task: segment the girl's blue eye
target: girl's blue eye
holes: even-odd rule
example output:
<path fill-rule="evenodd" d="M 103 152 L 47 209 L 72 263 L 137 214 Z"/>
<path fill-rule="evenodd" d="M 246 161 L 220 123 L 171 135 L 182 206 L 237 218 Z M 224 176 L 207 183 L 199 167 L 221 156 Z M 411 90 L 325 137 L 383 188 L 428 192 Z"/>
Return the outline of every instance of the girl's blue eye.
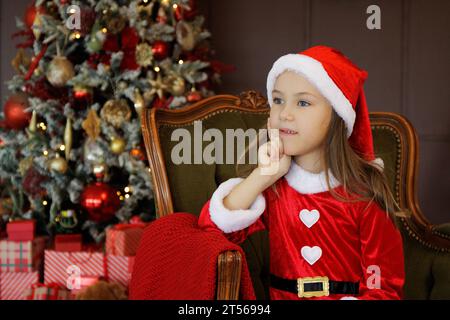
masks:
<path fill-rule="evenodd" d="M 310 103 L 307 102 L 303 100 L 300 100 L 298 105 L 302 107 L 310 106 Z"/>
<path fill-rule="evenodd" d="M 282 102 L 280 101 L 283 101 L 279 98 L 274 98 L 273 101 L 275 104 L 281 104 Z"/>

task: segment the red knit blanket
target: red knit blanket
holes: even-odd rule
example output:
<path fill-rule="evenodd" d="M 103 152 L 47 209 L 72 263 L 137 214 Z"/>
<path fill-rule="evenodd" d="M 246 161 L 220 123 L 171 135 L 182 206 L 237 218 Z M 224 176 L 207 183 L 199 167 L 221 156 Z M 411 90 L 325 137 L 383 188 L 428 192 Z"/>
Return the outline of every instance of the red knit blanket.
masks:
<path fill-rule="evenodd" d="M 242 267 L 239 299 L 246 300 L 256 300 L 244 253 L 241 247 L 229 241 L 224 235 L 219 232 L 201 230 L 197 225 L 198 217 L 188 213 L 175 213 L 153 221 L 146 229 L 138 249 L 129 289 L 130 299 L 145 300 L 149 299 L 170 300 L 216 300 L 217 264 L 219 254 L 228 250 L 238 250 L 242 256 Z"/>

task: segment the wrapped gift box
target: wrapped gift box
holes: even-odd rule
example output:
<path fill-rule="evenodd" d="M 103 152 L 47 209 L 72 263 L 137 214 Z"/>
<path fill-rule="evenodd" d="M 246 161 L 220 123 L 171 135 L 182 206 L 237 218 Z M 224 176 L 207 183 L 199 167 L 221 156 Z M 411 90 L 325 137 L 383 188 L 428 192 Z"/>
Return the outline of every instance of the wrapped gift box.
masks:
<path fill-rule="evenodd" d="M 106 232 L 106 254 L 125 256 L 135 256 L 139 244 L 146 224 L 119 224 L 109 228 Z"/>
<path fill-rule="evenodd" d="M 73 296 L 70 291 L 61 286 L 54 284 L 49 284 L 47 285 L 39 283 L 36 283 L 33 285 L 24 292 L 24 300 L 72 300 Z"/>
<path fill-rule="evenodd" d="M 77 285 L 81 285 L 81 279 L 96 277 L 101 277 L 105 274 L 106 262 L 103 253 L 94 251 L 63 252 L 52 250 L 45 250 L 44 277 L 44 283 L 49 284 L 53 283 L 73 290 Z"/>
<path fill-rule="evenodd" d="M 36 221 L 32 219 L 31 220 L 27 220 L 13 221 L 8 223 L 6 227 L 8 236 L 8 240 L 15 241 L 32 241 L 35 237 Z"/>
<path fill-rule="evenodd" d="M 58 251 L 74 252 L 81 251 L 82 249 L 82 235 L 80 234 L 67 234 L 63 235 L 56 235 L 55 238 L 55 250 Z"/>
<path fill-rule="evenodd" d="M 40 268 L 48 238 L 46 237 L 38 237 L 31 241 L 22 241 L 0 240 L 0 272 L 25 272 L 38 271 Z"/>
<path fill-rule="evenodd" d="M 0 272 L 0 300 L 25 300 L 26 298 L 27 289 L 31 288 L 34 284 L 38 283 L 39 275 L 37 271 L 33 272 Z"/>
<path fill-rule="evenodd" d="M 118 283 L 126 287 L 128 287 L 131 277 L 134 265 L 135 257 L 134 257 L 108 255 L 107 256 L 107 269 L 108 273 L 106 277 L 110 282 L 114 283 Z"/>

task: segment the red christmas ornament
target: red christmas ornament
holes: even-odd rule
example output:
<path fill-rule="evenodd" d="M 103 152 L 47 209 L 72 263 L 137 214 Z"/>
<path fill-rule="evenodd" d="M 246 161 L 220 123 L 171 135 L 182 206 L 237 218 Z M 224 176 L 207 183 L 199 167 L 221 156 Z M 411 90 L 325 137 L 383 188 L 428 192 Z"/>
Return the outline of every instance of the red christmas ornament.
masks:
<path fill-rule="evenodd" d="M 130 155 L 139 160 L 144 161 L 146 160 L 146 156 L 144 152 L 141 148 L 134 148 L 130 151 Z"/>
<path fill-rule="evenodd" d="M 167 43 L 163 41 L 158 40 L 154 42 L 152 46 L 152 52 L 155 59 L 160 60 L 161 60 L 167 57 L 168 55 L 169 48 Z"/>
<path fill-rule="evenodd" d="M 29 107 L 27 95 L 20 93 L 10 96 L 6 102 L 4 106 L 4 113 L 5 117 L 6 125 L 10 128 L 18 130 L 25 128 L 29 123 L 31 119 L 31 113 L 24 110 Z"/>
<path fill-rule="evenodd" d="M 120 206 L 120 202 L 119 198 L 117 194 L 117 190 L 105 183 L 101 182 L 96 182 L 91 184 L 86 187 L 81 195 L 81 199 L 80 203 L 83 208 L 87 211 L 89 215 L 89 219 L 95 222 L 104 222 L 112 218 Z"/>
<path fill-rule="evenodd" d="M 187 96 L 187 101 L 191 103 L 199 101 L 202 99 L 201 93 L 198 91 L 191 91 Z"/>
<path fill-rule="evenodd" d="M 38 13 L 45 13 L 45 11 L 43 7 L 37 7 L 35 6 L 35 2 L 33 1 L 27 8 L 24 15 L 24 21 L 27 27 L 30 28 L 31 28 L 35 20 L 37 12 Z"/>

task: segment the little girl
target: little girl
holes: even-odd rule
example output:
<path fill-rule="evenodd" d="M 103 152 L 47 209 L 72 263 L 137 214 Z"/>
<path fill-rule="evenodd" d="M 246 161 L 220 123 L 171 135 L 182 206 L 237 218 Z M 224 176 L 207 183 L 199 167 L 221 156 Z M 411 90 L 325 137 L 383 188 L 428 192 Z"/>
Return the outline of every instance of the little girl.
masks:
<path fill-rule="evenodd" d="M 315 46 L 297 54 L 285 54 L 275 62 L 267 77 L 267 94 L 270 107 L 270 116 L 267 123 L 270 140 L 258 149 L 258 165 L 247 178 L 232 178 L 222 183 L 202 209 L 198 225 L 205 230 L 218 230 L 237 245 L 254 232 L 264 229 L 269 230 L 270 252 L 270 299 L 401 299 L 404 280 L 404 261 L 401 235 L 393 223 L 394 201 L 382 169 L 382 160 L 374 158 L 372 137 L 363 85 L 368 73 L 356 66 L 338 50 L 324 46 Z"/>

